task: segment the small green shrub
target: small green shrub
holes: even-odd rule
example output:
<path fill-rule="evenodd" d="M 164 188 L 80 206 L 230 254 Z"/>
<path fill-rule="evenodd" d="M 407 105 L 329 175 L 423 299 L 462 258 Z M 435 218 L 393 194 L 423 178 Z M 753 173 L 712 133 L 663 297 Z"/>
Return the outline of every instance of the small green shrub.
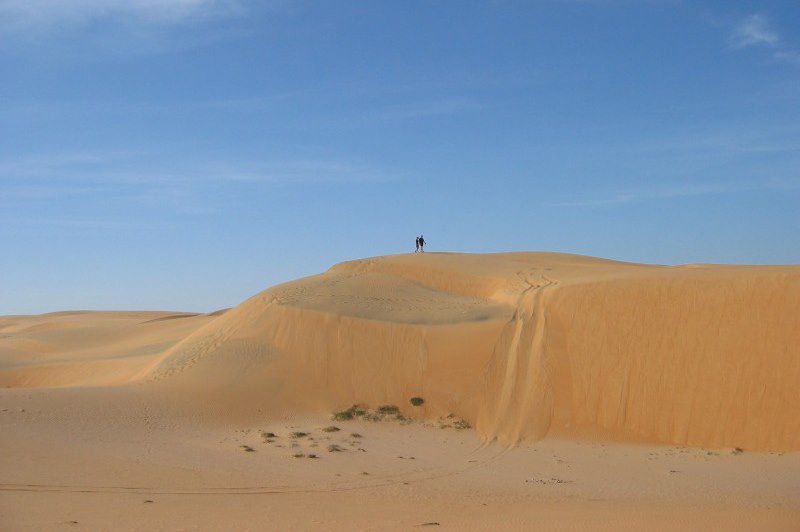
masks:
<path fill-rule="evenodd" d="M 363 419 L 367 421 L 378 422 L 383 420 L 383 415 L 377 412 L 367 412 L 363 417 Z"/>
<path fill-rule="evenodd" d="M 382 405 L 377 408 L 377 412 L 382 415 L 386 415 L 397 414 L 399 413 L 399 407 L 392 405 Z"/>
<path fill-rule="evenodd" d="M 332 417 L 334 421 L 345 421 L 355 419 L 353 418 L 364 416 L 367 412 L 367 410 L 359 405 L 354 405 L 349 408 L 335 413 L 334 413 Z"/>
<path fill-rule="evenodd" d="M 454 428 L 458 430 L 468 429 L 472 426 L 466 421 L 462 419 L 458 419 L 453 425 Z"/>
<path fill-rule="evenodd" d="M 423 398 L 421 397 L 413 397 L 410 399 L 410 403 L 414 406 L 420 406 L 425 402 Z"/>
<path fill-rule="evenodd" d="M 300 431 L 296 432 L 292 432 L 291 435 L 292 438 L 302 438 L 308 436 L 308 433 L 304 432 L 298 432 Z"/>
<path fill-rule="evenodd" d="M 322 431 L 328 433 L 337 432 L 341 430 L 338 427 L 334 426 L 330 426 L 323 428 Z"/>

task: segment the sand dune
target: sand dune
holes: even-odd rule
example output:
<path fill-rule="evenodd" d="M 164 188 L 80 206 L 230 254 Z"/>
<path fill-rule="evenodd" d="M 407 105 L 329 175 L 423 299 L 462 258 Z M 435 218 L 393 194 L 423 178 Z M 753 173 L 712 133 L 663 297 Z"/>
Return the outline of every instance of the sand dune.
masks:
<path fill-rule="evenodd" d="M 200 329 L 167 351 L 146 378 L 175 378 L 174 385 L 206 391 L 219 387 L 225 395 L 234 382 L 246 389 L 252 402 L 268 410 L 271 404 L 290 404 L 322 412 L 357 402 L 403 404 L 415 394 L 429 398 L 428 417 L 454 412 L 473 423 L 484 437 L 510 443 L 564 431 L 601 429 L 604 436 L 693 445 L 771 450 L 800 448 L 800 421 L 794 405 L 800 404 L 800 267 L 715 266 L 667 267 L 621 263 L 566 254 L 523 253 L 491 255 L 425 254 L 375 258 L 339 264 L 324 274 L 268 289 Z M 265 393 L 253 392 L 264 382 L 272 382 Z"/>
<path fill-rule="evenodd" d="M 326 412 L 355 403 L 405 405 L 412 395 L 427 398 L 423 415 L 432 418 L 452 412 L 471 422 L 485 439 L 511 444 L 556 433 L 602 434 L 604 438 L 767 450 L 800 450 L 800 386 L 800 266 L 653 266 L 556 253 L 513 253 L 482 255 L 428 253 L 371 258 L 338 264 L 322 274 L 267 289 L 225 313 L 214 316 L 132 313 L 63 313 L 33 317 L 9 317 L 0 322 L 0 383 L 6 386 L 109 385 L 141 380 L 156 388 L 217 397 L 233 416 L 286 410 Z"/>
<path fill-rule="evenodd" d="M 161 312 L 108 312 L 72 311 L 30 316 L 0 316 L 0 387 L 49 387 L 123 384 L 130 381 L 166 349 L 212 318 L 197 314 Z"/>
<path fill-rule="evenodd" d="M 513 253 L 482 255 L 426 253 L 372 258 L 342 263 L 321 274 L 269 288 L 233 308 L 206 315 L 168 312 L 71 312 L 0 318 L 0 528 L 14 530 L 85 529 L 406 529 L 423 525 L 448 529 L 522 529 L 797 530 L 800 515 L 800 415 L 800 266 L 643 265 L 559 253 Z M 399 406 L 402 413 L 331 422 L 331 413 L 355 404 Z M 424 397 L 424 404 L 411 406 L 410 397 Z"/>

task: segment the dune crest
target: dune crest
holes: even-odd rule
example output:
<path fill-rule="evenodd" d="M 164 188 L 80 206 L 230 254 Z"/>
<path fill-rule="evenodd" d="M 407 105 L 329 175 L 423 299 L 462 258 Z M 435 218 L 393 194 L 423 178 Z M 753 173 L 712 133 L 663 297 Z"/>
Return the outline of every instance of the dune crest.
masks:
<path fill-rule="evenodd" d="M 106 384 L 137 381 L 185 396 L 197 396 L 224 406 L 225 415 L 264 415 L 289 409 L 326 413 L 355 403 L 397 405 L 412 416 L 433 418 L 453 413 L 472 423 L 483 437 L 512 445 L 523 439 L 539 439 L 552 432 L 592 434 L 614 439 L 633 439 L 698 446 L 777 450 L 800 450 L 800 419 L 796 414 L 800 387 L 800 266 L 661 266 L 627 263 L 568 254 L 531 252 L 482 255 L 431 253 L 377 257 L 338 264 L 322 274 L 269 288 L 221 315 L 173 318 L 154 316 L 148 327 L 181 328 L 182 336 L 123 372 L 123 377 Z M 9 335 L 0 341 L 0 353 L 21 338 Z M 413 396 L 425 397 L 424 407 L 413 407 L 407 402 Z M 5 385 L 27 385 L 6 377 Z"/>

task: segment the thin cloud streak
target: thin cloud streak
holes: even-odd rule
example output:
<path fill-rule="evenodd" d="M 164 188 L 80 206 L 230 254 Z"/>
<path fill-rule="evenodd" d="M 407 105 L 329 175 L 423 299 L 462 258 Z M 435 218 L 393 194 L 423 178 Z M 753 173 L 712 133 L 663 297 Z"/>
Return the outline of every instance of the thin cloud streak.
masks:
<path fill-rule="evenodd" d="M 779 43 L 780 39 L 778 35 L 769 25 L 765 17 L 759 14 L 754 14 L 745 18 L 735 29 L 732 36 L 732 43 L 735 48 L 744 48 L 757 45 L 775 46 Z"/>
<path fill-rule="evenodd" d="M 156 227 L 156 225 L 145 221 L 138 220 L 134 222 L 128 221 L 105 220 L 89 218 L 27 218 L 13 217 L 2 221 L 3 225 L 9 227 L 53 228 L 89 231 L 149 230 Z M 159 228 L 164 224 L 159 223 Z"/>
<path fill-rule="evenodd" d="M 109 56 L 130 56 L 180 52 L 239 35 L 241 30 L 232 33 L 226 22 L 245 19 L 248 8 L 238 0 L 0 0 L 0 51 L 26 54 L 32 51 L 38 53 L 45 50 L 60 62 L 93 61 Z"/>
<path fill-rule="evenodd" d="M 79 29 L 100 20 L 109 19 L 123 19 L 128 23 L 134 22 L 146 25 L 169 25 L 223 16 L 229 16 L 242 13 L 243 8 L 240 3 L 230 0 L 37 0 L 4 0 L 0 5 L 0 29 L 8 31 L 40 32 L 59 31 Z"/>
<path fill-rule="evenodd" d="M 774 29 L 768 19 L 760 14 L 751 14 L 736 25 L 730 37 L 732 47 L 736 49 L 743 49 L 753 47 L 765 47 L 773 50 L 772 54 L 775 59 L 789 63 L 800 64 L 800 52 L 789 48 L 785 45 L 778 31 Z"/>
<path fill-rule="evenodd" d="M 620 191 L 605 197 L 580 199 L 548 204 L 552 207 L 597 207 L 636 203 L 654 200 L 664 200 L 696 196 L 730 194 L 744 192 L 794 190 L 800 189 L 800 179 L 774 179 L 759 183 L 707 183 L 667 185 L 650 189 L 643 189 L 627 191 Z"/>
<path fill-rule="evenodd" d="M 391 106 L 368 116 L 371 118 L 390 121 L 399 120 L 410 120 L 429 117 L 453 115 L 469 111 L 477 110 L 482 107 L 472 100 L 464 98 L 456 98 L 436 101 L 420 102 Z"/>
<path fill-rule="evenodd" d="M 362 164 L 338 161 L 304 160 L 232 162 L 208 161 L 182 164 L 156 161 L 141 153 L 121 152 L 107 152 L 93 153 L 78 152 L 45 154 L 0 162 L 0 201 L 50 201 L 81 197 L 101 198 L 107 201 L 151 205 L 166 205 L 185 214 L 208 212 L 207 204 L 228 191 L 233 194 L 246 193 L 247 188 L 260 187 L 323 186 L 344 186 L 392 181 L 401 177 L 397 172 L 373 168 Z"/>
<path fill-rule="evenodd" d="M 53 100 L 32 102 L 28 101 L 16 102 L 12 105 L 0 105 L 0 115 L 5 115 L 11 119 L 29 120 L 34 119 L 51 119 L 54 115 L 77 114 L 125 115 L 146 113 L 153 114 L 198 112 L 219 113 L 253 113 L 286 112 L 288 102 L 318 102 L 321 95 L 342 102 L 339 107 L 355 104 L 346 97 L 338 96 L 331 91 L 300 89 L 249 97 L 189 100 L 177 101 L 61 101 Z M 360 115 L 365 122 L 381 122 L 404 121 L 440 116 L 448 116 L 480 110 L 486 107 L 472 98 L 458 97 L 429 100 L 422 98 L 416 101 L 392 104 L 365 110 Z M 370 89 L 370 96 L 382 95 L 390 89 Z M 363 104 L 358 104 L 359 110 L 364 109 Z M 337 118 L 337 126 L 341 121 Z"/>

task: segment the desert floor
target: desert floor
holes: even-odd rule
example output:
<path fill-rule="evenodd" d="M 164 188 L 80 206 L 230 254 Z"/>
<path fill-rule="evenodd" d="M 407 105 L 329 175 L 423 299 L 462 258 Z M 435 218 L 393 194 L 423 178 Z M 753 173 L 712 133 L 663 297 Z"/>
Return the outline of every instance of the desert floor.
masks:
<path fill-rule="evenodd" d="M 471 429 L 440 428 L 443 422 L 333 421 L 325 417 L 300 418 L 248 426 L 209 424 L 178 411 L 165 413 L 154 398 L 142 396 L 135 390 L 7 390 L 0 394 L 1 445 L 0 521 L 4 530 L 209 530 L 299 530 L 310 529 L 363 530 L 429 528 L 458 530 L 469 529 L 634 530 L 699 530 L 713 527 L 730 530 L 797 530 L 800 519 L 800 453 L 757 453 L 550 437 L 513 448 L 484 444 Z M 327 433 L 321 429 L 334 426 L 341 430 Z M 306 432 L 308 436 L 292 437 L 294 432 Z"/>

